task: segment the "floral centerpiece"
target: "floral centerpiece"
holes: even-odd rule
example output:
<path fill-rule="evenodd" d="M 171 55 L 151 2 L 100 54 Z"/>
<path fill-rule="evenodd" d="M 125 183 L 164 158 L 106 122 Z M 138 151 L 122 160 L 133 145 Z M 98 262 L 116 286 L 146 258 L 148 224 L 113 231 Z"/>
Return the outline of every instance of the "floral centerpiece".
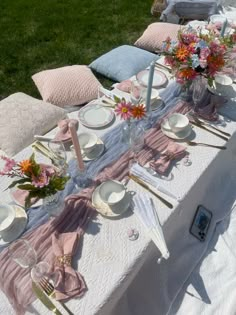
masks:
<path fill-rule="evenodd" d="M 141 125 L 135 125 L 131 123 L 135 121 L 135 120 L 139 120 L 146 116 L 145 106 L 142 104 L 138 104 L 134 105 L 132 102 L 128 102 L 123 98 L 121 99 L 117 97 L 115 97 L 116 106 L 115 107 L 115 112 L 121 119 L 125 120 L 126 124 L 124 124 L 122 131 L 122 141 L 132 145 L 135 141 L 136 142 L 138 137 L 142 138 L 144 131 Z"/>
<path fill-rule="evenodd" d="M 236 42 L 236 34 L 235 29 L 232 34 L 223 37 L 211 30 L 203 32 L 194 29 L 190 27 L 179 30 L 177 42 L 168 38 L 163 43 L 163 53 L 165 56 L 165 63 L 171 67 L 177 82 L 186 86 L 190 85 L 191 81 L 200 75 L 205 77 L 207 80 L 209 85 L 212 86 L 214 78 L 217 72 L 221 71 L 225 65 L 226 65 L 229 51 Z"/>
<path fill-rule="evenodd" d="M 3 156 L 0 158 L 5 161 L 5 165 L 3 169 L 0 173 L 1 176 L 7 176 L 13 178 L 18 178 L 10 184 L 8 188 L 16 187 L 21 190 L 24 190 L 28 192 L 28 194 L 25 200 L 25 207 L 28 208 L 31 204 L 31 200 L 34 198 L 41 199 L 55 194 L 59 191 L 63 190 L 67 181 L 69 180 L 69 176 L 61 176 L 53 166 L 42 164 L 36 163 L 34 154 L 32 154 L 29 159 L 18 162 L 13 159 Z"/>

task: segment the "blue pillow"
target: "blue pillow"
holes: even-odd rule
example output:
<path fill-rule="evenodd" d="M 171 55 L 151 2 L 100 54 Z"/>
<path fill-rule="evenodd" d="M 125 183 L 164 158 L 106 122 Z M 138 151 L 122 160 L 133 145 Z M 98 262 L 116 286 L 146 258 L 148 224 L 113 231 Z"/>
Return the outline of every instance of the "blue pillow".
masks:
<path fill-rule="evenodd" d="M 149 52 L 139 48 L 127 45 L 123 45 L 114 49 L 107 53 L 106 53 L 95 60 L 89 65 L 89 67 L 104 76 L 116 81 L 120 82 L 129 78 L 138 73 L 148 67 L 153 60 L 156 60 L 160 57 L 155 54 Z"/>

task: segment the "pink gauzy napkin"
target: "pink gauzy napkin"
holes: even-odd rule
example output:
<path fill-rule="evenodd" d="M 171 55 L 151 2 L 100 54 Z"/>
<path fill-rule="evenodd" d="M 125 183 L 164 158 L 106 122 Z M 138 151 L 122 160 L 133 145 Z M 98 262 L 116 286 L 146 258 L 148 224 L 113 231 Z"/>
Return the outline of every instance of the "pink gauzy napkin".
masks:
<path fill-rule="evenodd" d="M 56 233 L 52 235 L 52 246 L 54 254 L 54 262 L 53 269 L 55 292 L 55 296 L 57 300 L 66 300 L 73 297 L 79 297 L 84 294 L 86 290 L 86 286 L 84 280 L 80 274 L 72 268 L 72 259 L 75 251 L 77 247 L 79 236 L 77 232 L 71 232 L 67 233 L 61 233 L 63 234 Z"/>
<path fill-rule="evenodd" d="M 116 88 L 124 92 L 129 93 L 131 92 L 132 82 L 131 80 L 125 80 L 121 82 L 116 85 Z"/>
<path fill-rule="evenodd" d="M 183 146 L 176 143 L 170 142 L 165 150 L 158 159 L 149 163 L 150 167 L 155 171 L 161 174 L 163 174 L 167 171 L 170 166 L 171 162 L 172 161 L 176 159 L 180 159 L 184 157 L 186 154 L 186 148 Z"/>
<path fill-rule="evenodd" d="M 71 123 L 75 124 L 77 130 L 79 125 L 78 120 L 74 119 L 65 119 L 58 122 L 58 124 L 59 130 L 56 135 L 54 139 L 54 140 L 59 141 L 66 141 L 71 139 L 71 134 L 69 128 L 69 123 Z"/>

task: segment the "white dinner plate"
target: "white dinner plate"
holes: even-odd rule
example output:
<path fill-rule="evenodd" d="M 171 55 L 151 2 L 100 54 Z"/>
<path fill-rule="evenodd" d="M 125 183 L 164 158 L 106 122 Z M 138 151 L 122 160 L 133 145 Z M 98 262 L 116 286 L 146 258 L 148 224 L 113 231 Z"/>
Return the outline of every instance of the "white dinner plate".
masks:
<path fill-rule="evenodd" d="M 27 215 L 25 211 L 22 207 L 16 205 L 12 206 L 15 208 L 16 212 L 16 214 L 14 222 L 11 228 L 8 230 L 0 234 L 0 246 L 6 245 L 20 237 L 21 235 L 24 231 L 27 224 L 28 219 Z"/>
<path fill-rule="evenodd" d="M 160 87 L 166 84 L 168 80 L 166 76 L 163 72 L 160 71 L 155 69 L 154 71 L 153 80 L 153 87 L 156 88 Z M 149 69 L 148 71 L 147 69 L 142 71 L 137 74 L 137 79 L 140 83 L 141 84 L 145 86 L 148 86 L 149 73 Z"/>
<path fill-rule="evenodd" d="M 129 193 L 127 191 L 125 195 L 125 196 L 120 202 L 116 204 L 111 206 L 104 202 L 102 200 L 100 197 L 99 190 L 100 186 L 98 186 L 94 191 L 92 195 L 92 204 L 101 215 L 112 218 L 113 217 L 117 217 L 121 215 L 128 210 L 131 201 L 131 197 Z"/>
<path fill-rule="evenodd" d="M 111 123 L 113 120 L 115 115 L 113 110 L 109 108 L 103 106 L 98 103 L 92 103 L 94 104 L 89 104 L 80 109 L 78 115 L 80 122 L 85 126 L 89 128 L 99 128 L 104 127 Z"/>

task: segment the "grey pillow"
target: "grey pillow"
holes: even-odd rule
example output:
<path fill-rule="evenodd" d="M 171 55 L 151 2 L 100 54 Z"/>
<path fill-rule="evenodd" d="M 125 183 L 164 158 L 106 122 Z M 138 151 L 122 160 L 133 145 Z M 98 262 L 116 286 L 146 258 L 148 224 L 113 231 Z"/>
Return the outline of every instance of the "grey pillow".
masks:
<path fill-rule="evenodd" d="M 14 155 L 29 145 L 34 141 L 34 134 L 42 135 L 46 133 L 58 124 L 56 123 L 67 115 L 66 114 L 65 110 L 56 106 L 34 98 L 23 93 L 15 93 L 0 101 L 0 149 L 6 153 L 10 157 Z"/>
<path fill-rule="evenodd" d="M 154 60 L 160 58 L 155 54 L 151 53 L 139 48 L 127 45 L 122 46 L 118 47 L 103 55 L 98 58 L 89 65 L 90 68 L 103 75 L 115 81 L 120 82 L 129 78 L 136 74 L 147 67 Z"/>

